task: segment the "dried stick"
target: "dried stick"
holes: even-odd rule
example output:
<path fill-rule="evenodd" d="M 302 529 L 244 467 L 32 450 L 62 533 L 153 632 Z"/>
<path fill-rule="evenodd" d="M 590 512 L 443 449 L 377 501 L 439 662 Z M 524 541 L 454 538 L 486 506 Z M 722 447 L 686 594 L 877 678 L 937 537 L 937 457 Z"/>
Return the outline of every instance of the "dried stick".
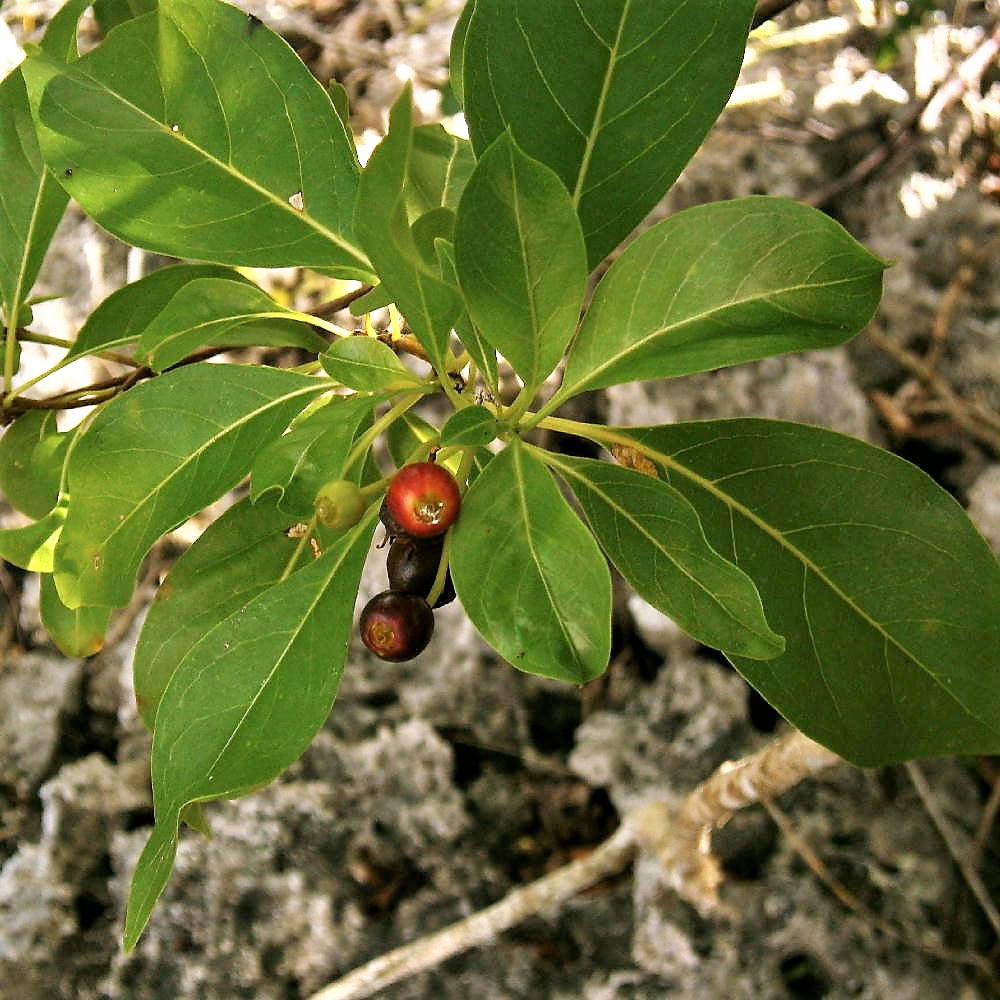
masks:
<path fill-rule="evenodd" d="M 707 852 L 707 832 L 727 819 L 732 812 L 765 798 L 776 797 L 799 781 L 841 761 L 839 757 L 795 731 L 742 760 L 725 764 L 673 808 L 660 800 L 647 803 L 626 816 L 616 833 L 589 855 L 513 892 L 499 902 L 436 933 L 385 954 L 313 994 L 310 1000 L 364 1000 L 402 979 L 434 967 L 469 948 L 492 941 L 496 935 L 533 915 L 550 911 L 598 881 L 621 872 L 640 848 L 654 851 L 662 862 L 669 881 L 702 908 L 718 908 L 716 871 Z M 708 870 L 707 886 L 702 876 Z"/>
<path fill-rule="evenodd" d="M 998 937 L 1000 937 L 1000 914 L 981 878 L 970 863 L 968 850 L 963 847 L 955 830 L 945 816 L 938 803 L 934 797 L 923 773 L 915 762 L 907 762 L 906 767 L 907 773 L 931 819 L 945 843 L 951 856 Z"/>
<path fill-rule="evenodd" d="M 968 951 L 952 949 L 930 940 L 921 940 L 902 931 L 866 906 L 840 882 L 836 879 L 822 860 L 809 844 L 796 830 L 789 816 L 770 800 L 764 799 L 762 803 L 781 831 L 783 837 L 833 895 L 859 917 L 887 936 L 910 948 L 956 964 L 968 965 L 977 968 L 986 976 L 992 979 L 994 974 L 991 964 L 984 956 Z"/>

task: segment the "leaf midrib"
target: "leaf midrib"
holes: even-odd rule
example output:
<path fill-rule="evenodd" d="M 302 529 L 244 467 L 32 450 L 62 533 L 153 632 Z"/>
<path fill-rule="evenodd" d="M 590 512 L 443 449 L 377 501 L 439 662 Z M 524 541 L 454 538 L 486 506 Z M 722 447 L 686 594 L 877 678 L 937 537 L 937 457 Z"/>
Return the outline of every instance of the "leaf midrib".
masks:
<path fill-rule="evenodd" d="M 797 283 L 736 299 L 732 299 L 716 307 L 701 311 L 676 322 L 659 325 L 639 339 L 630 342 L 626 348 L 611 356 L 572 383 L 565 382 L 558 391 L 560 401 L 581 391 L 603 375 L 607 371 L 656 339 L 676 333 L 696 324 L 711 320 L 728 311 L 800 291 L 834 287 L 859 281 L 863 275 L 855 274 L 839 279 L 815 283 Z M 586 325 L 586 319 L 581 330 L 582 335 Z"/>
<path fill-rule="evenodd" d="M 255 180 L 192 141 L 182 131 L 174 132 L 165 124 L 143 110 L 123 95 L 111 89 L 87 72 L 77 63 L 66 66 L 49 57 L 36 57 L 45 59 L 61 71 L 52 76 L 80 77 L 99 91 L 109 96 L 138 117 L 148 125 L 152 124 L 170 137 L 172 141 L 180 142 L 192 149 L 223 173 L 238 181 L 293 218 L 302 221 L 319 235 L 352 257 L 357 265 L 371 273 L 372 265 L 362 250 L 318 221 L 314 216 L 306 211 L 293 208 L 289 202 L 265 188 Z M 60 110 L 67 114 L 71 113 L 60 104 Z M 300 160 L 298 164 L 300 172 L 302 164 Z M 46 91 L 50 83 L 45 84 Z"/>
<path fill-rule="evenodd" d="M 710 598 L 729 620 L 742 628 L 747 629 L 760 638 L 767 640 L 767 634 L 752 628 L 741 619 L 737 617 L 719 600 L 717 596 L 688 571 L 683 565 L 671 557 L 667 549 L 662 546 L 655 535 L 650 532 L 623 507 L 621 506 L 593 480 L 589 479 L 573 467 L 562 463 L 559 459 L 547 455 L 545 461 L 566 474 L 572 476 L 582 482 L 614 511 L 621 516 L 657 550 L 662 553 L 668 562 L 672 565 L 698 589 Z"/>

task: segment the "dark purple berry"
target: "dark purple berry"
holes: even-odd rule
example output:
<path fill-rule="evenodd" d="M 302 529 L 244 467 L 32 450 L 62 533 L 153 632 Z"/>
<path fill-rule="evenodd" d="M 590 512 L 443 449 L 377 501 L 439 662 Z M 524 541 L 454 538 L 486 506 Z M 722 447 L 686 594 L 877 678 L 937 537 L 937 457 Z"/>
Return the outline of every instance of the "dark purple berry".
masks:
<path fill-rule="evenodd" d="M 413 658 L 426 648 L 433 634 L 434 618 L 432 610 L 422 597 L 390 590 L 375 595 L 362 610 L 359 622 L 362 641 L 374 653 L 382 659 L 392 662 L 402 662 Z"/>

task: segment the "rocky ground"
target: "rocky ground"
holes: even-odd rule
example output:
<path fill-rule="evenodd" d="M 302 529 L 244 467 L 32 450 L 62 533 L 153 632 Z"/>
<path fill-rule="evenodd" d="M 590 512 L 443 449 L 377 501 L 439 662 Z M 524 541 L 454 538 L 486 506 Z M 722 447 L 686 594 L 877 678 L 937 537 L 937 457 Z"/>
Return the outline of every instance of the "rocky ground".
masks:
<path fill-rule="evenodd" d="M 34 580 L 3 568 L 5 654 L 0 672 L 0 1000 L 301 1000 L 363 961 L 479 909 L 604 840 L 625 811 L 648 795 L 682 794 L 723 762 L 761 746 L 782 724 L 718 656 L 690 642 L 639 600 L 622 595 L 616 617 L 614 662 L 606 677 L 582 690 L 519 674 L 490 653 L 454 605 L 438 613 L 439 640 L 415 662 L 392 668 L 354 647 L 331 720 L 301 760 L 274 785 L 242 800 L 211 807 L 214 838 L 184 837 L 173 878 L 139 948 L 126 958 L 117 947 L 128 880 L 151 823 L 146 737 L 136 716 L 130 688 L 130 657 L 141 616 L 117 623 L 114 641 L 87 662 L 68 662 L 53 652 L 38 629 Z M 923 126 L 920 110 L 996 26 L 996 3 L 956 3 L 898 38 L 898 56 L 885 64 L 887 23 L 869 24 L 870 3 L 801 3 L 779 20 L 787 47 L 756 42 L 743 77 L 742 105 L 730 109 L 659 211 L 749 193 L 783 194 L 820 203 L 879 255 L 895 260 L 874 330 L 837 352 L 787 357 L 662 384 L 619 388 L 576 404 L 590 416 L 627 424 L 743 414 L 801 420 L 828 426 L 891 448 L 925 468 L 957 496 L 1000 552 L 1000 204 L 1000 155 L 987 136 L 1000 119 L 996 68 Z M 714 837 L 727 877 L 722 896 L 737 916 L 704 918 L 665 889 L 650 861 L 480 948 L 379 994 L 389 1000 L 584 998 L 588 1000 L 885 998 L 977 1000 L 999 994 L 981 959 L 996 963 L 998 945 L 903 767 L 863 772 L 845 767 L 787 793 L 774 814 L 759 807 L 739 813 Z M 321 77 L 335 76 L 349 86 L 360 140 L 370 145 L 403 78 L 413 78 L 424 116 L 445 115 L 446 43 L 458 3 L 403 4 L 388 0 L 297 2 L 248 6 L 287 37 Z M 77 215 L 68 218 L 39 290 L 63 296 L 42 310 L 53 332 L 66 336 L 107 292 L 147 265 Z M 921 764 L 937 804 L 971 843 L 1000 770 L 991 760 L 941 760 Z M 986 832 L 979 837 L 980 874 L 995 896 L 1000 885 L 1000 836 Z M 382 589 L 381 570 L 373 560 L 363 594 Z"/>

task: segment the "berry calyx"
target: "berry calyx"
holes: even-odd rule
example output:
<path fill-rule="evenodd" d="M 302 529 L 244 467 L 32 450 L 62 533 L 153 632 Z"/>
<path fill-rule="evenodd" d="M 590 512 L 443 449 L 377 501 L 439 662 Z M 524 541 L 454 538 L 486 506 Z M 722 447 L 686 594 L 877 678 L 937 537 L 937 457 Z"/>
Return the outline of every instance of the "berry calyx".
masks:
<path fill-rule="evenodd" d="M 314 507 L 318 521 L 330 529 L 345 529 L 351 527 L 359 522 L 365 511 L 365 501 L 360 487 L 355 483 L 348 480 L 336 480 L 328 483 L 320 489 L 315 498 Z"/>
<path fill-rule="evenodd" d="M 366 647 L 382 659 L 391 662 L 402 662 L 413 658 L 425 649 L 431 638 L 434 627 L 434 615 L 426 600 L 418 595 L 388 590 L 375 595 L 362 610 L 359 621 L 361 637 Z"/>
<path fill-rule="evenodd" d="M 413 593 L 428 599 L 436 578 L 444 547 L 443 539 L 439 537 L 421 544 L 404 536 L 398 538 L 390 545 L 386 560 L 386 567 L 390 590 L 406 593 Z M 447 569 L 442 592 L 433 605 L 435 609 L 450 603 L 456 595 L 450 573 Z"/>
<path fill-rule="evenodd" d="M 394 475 L 389 484 L 385 501 L 386 511 L 399 533 L 418 539 L 430 538 L 444 533 L 457 519 L 461 502 L 461 495 L 457 482 L 447 469 L 433 462 L 421 462 L 404 466 Z"/>

